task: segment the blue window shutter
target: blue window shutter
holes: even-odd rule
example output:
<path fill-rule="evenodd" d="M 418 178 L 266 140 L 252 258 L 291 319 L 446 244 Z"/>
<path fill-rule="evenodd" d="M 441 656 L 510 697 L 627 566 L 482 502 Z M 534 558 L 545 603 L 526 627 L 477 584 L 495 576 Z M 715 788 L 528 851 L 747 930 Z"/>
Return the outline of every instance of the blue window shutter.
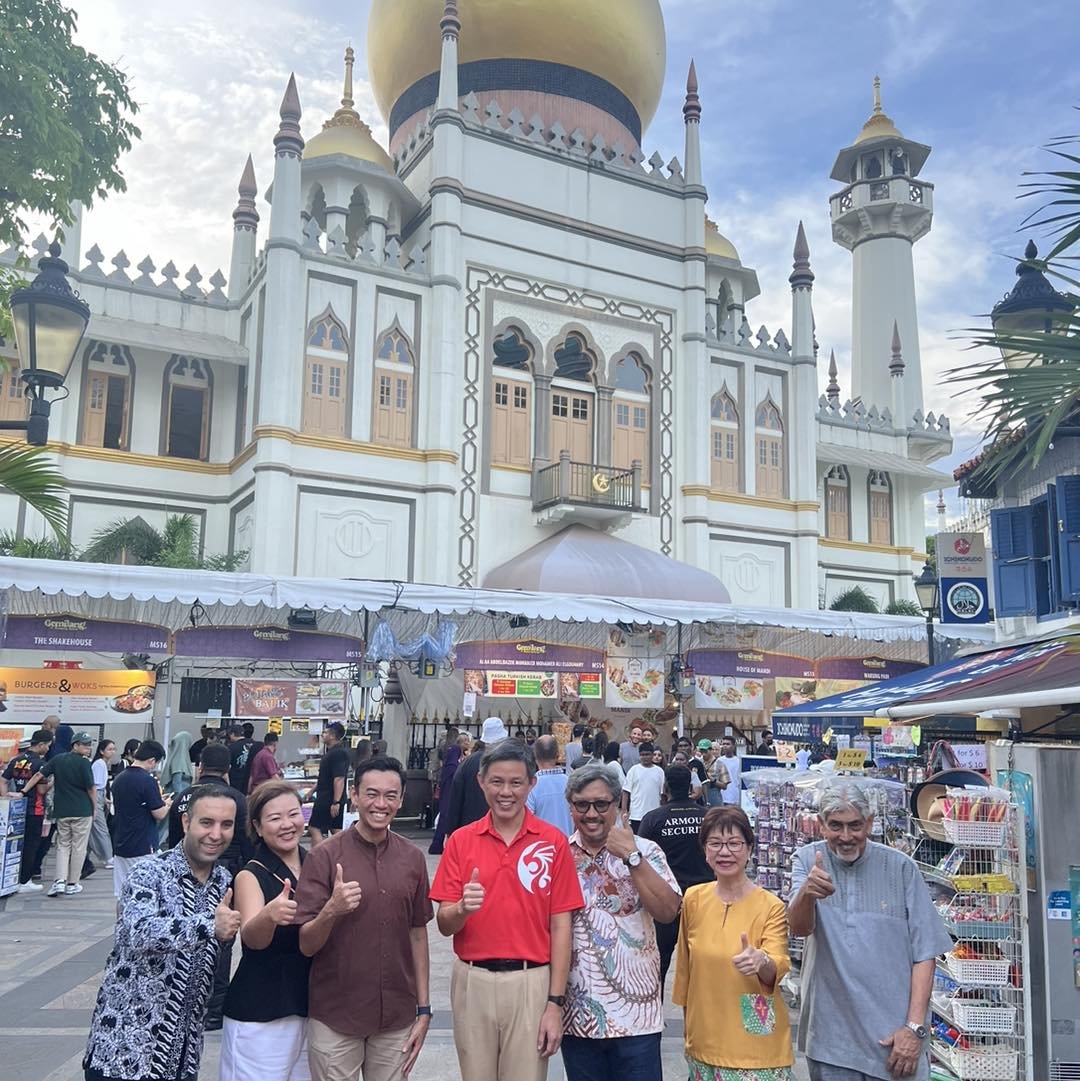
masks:
<path fill-rule="evenodd" d="M 995 615 L 1000 616 L 1015 616 L 1035 613 L 1035 573 L 1033 553 L 1032 507 L 1019 507 L 991 511 L 991 524 L 995 587 Z"/>
<path fill-rule="evenodd" d="M 1080 602 L 1080 476 L 1070 475 L 1056 477 L 1057 543 L 1058 566 L 1060 578 L 1061 600 L 1066 603 Z"/>

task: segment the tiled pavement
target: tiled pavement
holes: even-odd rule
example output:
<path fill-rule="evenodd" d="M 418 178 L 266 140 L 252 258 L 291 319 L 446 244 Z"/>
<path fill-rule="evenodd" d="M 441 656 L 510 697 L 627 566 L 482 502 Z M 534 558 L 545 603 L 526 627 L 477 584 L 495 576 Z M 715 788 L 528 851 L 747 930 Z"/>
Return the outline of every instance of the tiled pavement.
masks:
<path fill-rule="evenodd" d="M 83 882 L 84 892 L 76 897 L 46 898 L 42 893 L 9 897 L 0 917 L 0 1076 L 48 1081 L 82 1081 L 81 1059 L 93 1004 L 111 942 L 114 919 L 111 872 L 101 871 Z M 458 1077 L 449 1010 L 450 943 L 438 933 L 433 921 L 430 927 L 434 1021 L 411 1081 L 455 1081 Z M 664 1081 L 683 1081 L 687 1074 L 682 1054 L 682 1012 L 669 1005 L 663 1043 Z M 200 1081 L 217 1081 L 220 1035 L 208 1033 Z M 560 1057 L 554 1059 L 549 1072 L 549 1081 L 565 1081 Z M 795 1069 L 798 1081 L 806 1077 L 802 1063 Z M 437 857 L 428 857 L 429 869 L 433 875 Z"/>

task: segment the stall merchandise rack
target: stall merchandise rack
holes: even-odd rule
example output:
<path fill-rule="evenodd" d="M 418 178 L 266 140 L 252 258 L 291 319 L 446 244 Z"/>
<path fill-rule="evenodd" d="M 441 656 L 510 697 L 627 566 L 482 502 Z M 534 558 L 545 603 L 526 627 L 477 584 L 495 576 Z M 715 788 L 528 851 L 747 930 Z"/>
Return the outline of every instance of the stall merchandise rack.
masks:
<path fill-rule="evenodd" d="M 931 1055 L 939 1075 L 965 1081 L 1021 1081 L 1030 1077 L 1030 974 L 1025 932 L 1027 921 L 1027 893 L 1023 887 L 1025 861 L 1023 811 L 1018 805 L 1002 803 L 983 806 L 983 815 L 995 818 L 963 821 L 950 811 L 943 822 L 925 823 L 912 853 L 935 897 L 940 913 L 955 941 L 952 949 L 937 963 L 932 998 Z"/>

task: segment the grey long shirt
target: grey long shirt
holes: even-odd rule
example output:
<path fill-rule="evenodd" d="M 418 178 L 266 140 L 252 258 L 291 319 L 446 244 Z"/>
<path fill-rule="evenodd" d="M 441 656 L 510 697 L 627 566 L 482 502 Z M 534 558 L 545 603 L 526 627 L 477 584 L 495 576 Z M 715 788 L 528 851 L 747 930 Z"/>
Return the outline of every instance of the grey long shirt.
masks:
<path fill-rule="evenodd" d="M 947 951 L 953 945 L 915 863 L 904 853 L 870 841 L 860 859 L 850 865 L 832 855 L 825 842 L 816 842 L 797 850 L 793 862 L 792 892 L 800 890 L 814 865 L 815 855 L 820 850 L 837 889 L 833 895 L 816 903 L 816 928 L 808 940 L 808 952 L 803 981 L 803 1008 L 799 1043 L 809 1058 L 889 1081 L 888 1050 L 878 1044 L 907 1022 L 912 966 Z M 924 1052 L 913 1081 L 928 1081 L 929 1067 Z"/>

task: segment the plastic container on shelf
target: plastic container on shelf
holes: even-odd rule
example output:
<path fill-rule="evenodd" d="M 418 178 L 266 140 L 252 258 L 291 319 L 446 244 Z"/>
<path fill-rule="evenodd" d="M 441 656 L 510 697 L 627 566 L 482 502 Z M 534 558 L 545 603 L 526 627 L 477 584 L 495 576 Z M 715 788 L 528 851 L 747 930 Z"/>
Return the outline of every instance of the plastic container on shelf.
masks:
<path fill-rule="evenodd" d="M 998 848 L 1004 844 L 1006 828 L 1006 824 L 1002 822 L 970 821 L 956 821 L 946 817 L 941 822 L 948 842 L 965 846 L 976 847 Z"/>
<path fill-rule="evenodd" d="M 950 913 L 944 913 L 943 917 L 945 925 L 950 934 L 957 938 L 978 941 L 1005 940 L 1013 934 L 1013 928 L 1011 922 L 980 920 L 960 920 Z"/>
<path fill-rule="evenodd" d="M 1008 986 L 1011 962 L 1007 959 L 965 958 L 956 958 L 949 952 L 946 956 L 946 965 L 948 972 L 962 985 L 981 985 Z"/>
<path fill-rule="evenodd" d="M 960 1081 L 1016 1081 L 1018 1068 L 1019 1052 L 1007 1047 L 980 1047 L 965 1049 L 934 1042 L 932 1046 L 932 1054 L 946 1065 Z"/>
<path fill-rule="evenodd" d="M 932 1000 L 932 1005 L 935 1012 L 966 1033 L 980 1035 L 1012 1035 L 1015 1030 L 1016 1010 L 1014 1006 L 995 1003 L 980 999 L 941 998 L 935 995 Z"/>

